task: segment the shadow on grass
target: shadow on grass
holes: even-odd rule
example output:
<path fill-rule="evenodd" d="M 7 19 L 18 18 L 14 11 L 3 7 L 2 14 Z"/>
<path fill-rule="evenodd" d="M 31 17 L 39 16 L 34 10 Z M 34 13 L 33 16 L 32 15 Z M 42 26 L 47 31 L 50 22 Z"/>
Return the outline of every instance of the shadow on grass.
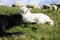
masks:
<path fill-rule="evenodd" d="M 2 33 L 1 31 L 0 36 L 0 37 L 4 37 L 14 35 L 23 34 L 22 30 L 21 32 L 12 32 L 14 33 L 8 32 L 4 32 Z"/>
<path fill-rule="evenodd" d="M 19 32 L 6 32 L 2 30 L 4 29 L 0 28 L 0 37 L 10 36 L 13 35 L 24 34 L 23 31 Z M 24 25 L 24 27 L 27 27 L 28 24 L 36 24 L 36 22 L 32 23 L 28 23 L 27 21 L 27 23 L 25 22 L 22 23 L 17 25 Z M 9 26 L 5 27 L 5 30 L 8 30 L 14 27 L 15 25 L 10 24 Z M 34 29 L 35 29 L 35 28 L 34 27 Z"/>

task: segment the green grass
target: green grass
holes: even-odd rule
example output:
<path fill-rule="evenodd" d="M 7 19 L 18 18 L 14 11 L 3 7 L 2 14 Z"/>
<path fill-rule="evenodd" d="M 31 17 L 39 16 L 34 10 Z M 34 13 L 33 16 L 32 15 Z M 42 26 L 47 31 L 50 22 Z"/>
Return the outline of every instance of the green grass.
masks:
<path fill-rule="evenodd" d="M 55 11 L 51 10 L 47 9 L 49 10 L 40 9 L 42 10 L 38 9 L 32 9 L 31 12 L 34 13 L 40 13 L 38 12 L 46 14 L 51 17 L 52 21 L 53 20 L 55 24 L 54 26 L 50 26 L 49 24 L 43 24 L 45 25 L 39 24 L 40 25 L 36 24 L 28 24 L 27 27 L 24 27 L 24 25 L 20 25 L 18 26 L 19 25 L 12 27 L 14 28 L 12 28 L 8 30 L 5 31 L 8 32 L 21 32 L 22 30 L 23 34 L 19 34 L 15 35 L 14 34 L 9 36 L 1 37 L 0 40 L 2 39 L 3 40 L 60 40 L 60 9 Z M 20 10 L 21 9 L 14 7 L 15 8 L 7 7 L 2 6 L 4 7 L 2 7 L 1 5 L 0 10 L 0 14 L 9 14 L 16 13 L 20 13 L 19 9 Z M 33 27 L 38 29 L 36 30 L 31 28 L 34 28 Z"/>

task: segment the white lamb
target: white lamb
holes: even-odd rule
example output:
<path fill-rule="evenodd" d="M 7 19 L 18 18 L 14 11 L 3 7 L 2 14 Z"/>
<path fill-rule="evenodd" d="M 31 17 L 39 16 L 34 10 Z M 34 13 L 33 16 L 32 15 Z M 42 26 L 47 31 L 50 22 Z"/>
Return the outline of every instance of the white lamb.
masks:
<path fill-rule="evenodd" d="M 42 13 L 33 13 L 33 14 L 29 11 L 32 10 L 26 7 L 23 7 L 19 10 L 21 10 L 21 15 L 23 16 L 23 20 L 25 20 L 31 22 L 37 22 L 38 24 L 42 23 L 40 24 L 45 24 L 47 22 L 51 24 L 49 25 L 54 25 L 54 23 L 50 18 L 50 17 Z"/>
<path fill-rule="evenodd" d="M 22 2 L 16 1 L 18 2 L 16 2 L 11 6 L 14 7 L 23 7 L 24 5 L 24 3 Z"/>
<path fill-rule="evenodd" d="M 44 4 L 43 7 L 44 9 L 48 9 L 52 10 L 52 6 L 49 4 Z"/>
<path fill-rule="evenodd" d="M 52 10 L 57 10 L 59 8 L 55 5 L 50 5 L 52 6 Z"/>
<path fill-rule="evenodd" d="M 41 7 L 40 7 L 36 4 L 29 4 L 25 7 L 32 8 L 36 8 L 41 9 Z"/>

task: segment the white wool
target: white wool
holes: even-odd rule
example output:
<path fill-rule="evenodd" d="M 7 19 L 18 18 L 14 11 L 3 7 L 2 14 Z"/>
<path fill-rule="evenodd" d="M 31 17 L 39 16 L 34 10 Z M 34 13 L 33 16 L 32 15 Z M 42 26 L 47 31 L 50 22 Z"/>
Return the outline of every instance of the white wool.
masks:
<path fill-rule="evenodd" d="M 41 24 L 45 24 L 46 22 L 49 22 L 50 23 L 50 25 L 54 25 L 54 22 L 50 19 L 50 17 L 42 13 L 33 13 L 33 14 L 30 12 L 30 9 L 26 8 L 26 7 L 23 7 L 21 8 L 21 11 L 24 11 L 24 13 L 23 12 L 21 13 L 23 17 L 23 20 L 29 21 L 29 22 L 37 22 L 39 24 L 41 23 Z M 25 9 L 27 9 L 25 10 Z M 26 10 L 28 10 L 26 11 Z"/>

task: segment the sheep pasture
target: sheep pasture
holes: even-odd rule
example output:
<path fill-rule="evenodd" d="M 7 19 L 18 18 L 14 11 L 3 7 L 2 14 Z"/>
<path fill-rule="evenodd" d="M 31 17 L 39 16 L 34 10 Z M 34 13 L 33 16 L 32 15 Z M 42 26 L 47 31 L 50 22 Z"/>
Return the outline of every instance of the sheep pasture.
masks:
<path fill-rule="evenodd" d="M 55 24 L 54 26 L 51 26 L 47 23 L 43 25 L 41 24 L 37 25 L 39 24 L 29 24 L 25 25 L 28 27 L 26 27 L 23 25 L 19 25 L 15 26 L 12 28 L 8 30 L 4 30 L 7 32 L 22 32 L 24 34 L 14 34 L 7 36 L 0 37 L 0 40 L 60 40 L 60 9 L 59 9 L 55 11 L 47 9 L 46 10 L 44 9 L 36 9 L 38 8 L 34 9 L 34 8 L 30 11 L 33 13 L 37 13 L 42 12 L 46 14 L 50 17 L 51 17 Z M 20 9 L 16 7 L 11 8 L 13 7 L 0 6 L 0 14 L 8 15 L 14 13 L 12 14 L 17 13 L 19 14 L 20 13 Z"/>

